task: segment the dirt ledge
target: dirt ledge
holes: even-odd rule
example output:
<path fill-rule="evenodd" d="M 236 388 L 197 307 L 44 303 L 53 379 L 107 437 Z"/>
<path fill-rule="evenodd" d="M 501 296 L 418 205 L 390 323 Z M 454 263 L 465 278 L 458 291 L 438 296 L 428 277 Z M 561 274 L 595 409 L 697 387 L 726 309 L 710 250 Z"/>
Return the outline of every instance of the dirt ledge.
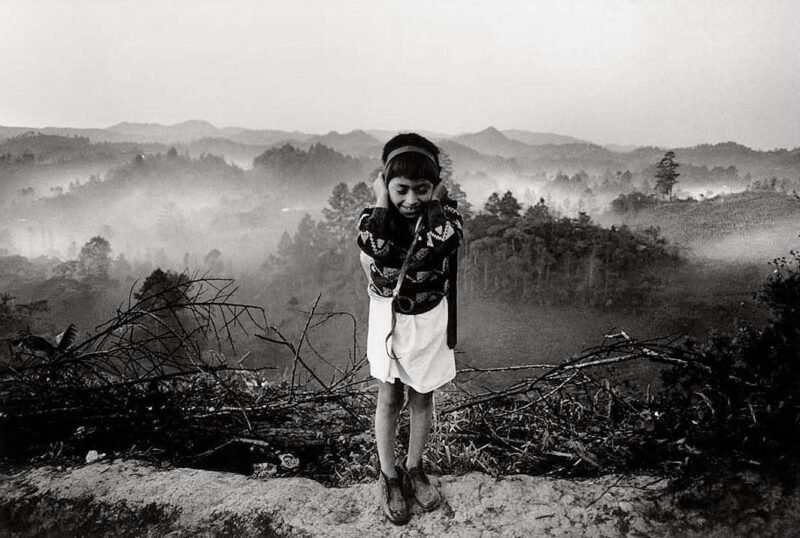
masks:
<path fill-rule="evenodd" d="M 253 479 L 239 475 L 189 469 L 159 469 L 140 462 L 119 460 L 66 469 L 43 467 L 0 477 L 0 536 L 30 537 L 39 536 L 268 536 L 456 536 L 460 537 L 605 536 L 796 536 L 800 525 L 800 494 L 783 496 L 779 489 L 745 477 L 734 487 L 721 486 L 713 497 L 701 509 L 687 507 L 686 499 L 666 493 L 667 481 L 645 476 L 630 477 L 608 476 L 590 480 L 569 480 L 513 475 L 498 480 L 481 473 L 436 478 L 447 502 L 437 511 L 425 515 L 416 510 L 409 524 L 399 528 L 385 522 L 380 511 L 375 483 L 337 489 L 327 488 L 312 480 L 300 478 Z"/>

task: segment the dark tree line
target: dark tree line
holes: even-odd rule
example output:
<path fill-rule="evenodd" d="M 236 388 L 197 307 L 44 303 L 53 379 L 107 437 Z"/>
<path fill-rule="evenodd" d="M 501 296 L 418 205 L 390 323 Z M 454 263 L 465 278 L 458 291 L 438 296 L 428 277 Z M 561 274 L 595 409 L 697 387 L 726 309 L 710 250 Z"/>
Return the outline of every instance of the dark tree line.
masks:
<path fill-rule="evenodd" d="M 463 250 L 462 283 L 468 293 L 495 294 L 506 299 L 516 298 L 544 303 L 573 302 L 596 305 L 638 300 L 659 284 L 652 279 L 661 267 L 678 263 L 677 252 L 669 247 L 654 228 L 637 233 L 624 226 L 606 229 L 596 224 L 583 212 L 576 218 L 553 216 L 543 199 L 520 215 L 521 208 L 509 191 L 501 197 L 494 193 L 485 204 L 485 211 L 467 222 L 467 241 Z"/>
<path fill-rule="evenodd" d="M 348 302 L 348 308 L 356 308 L 365 298 L 360 280 L 361 270 L 355 238 L 357 233 L 356 222 L 362 208 L 374 202 L 374 195 L 371 188 L 365 182 L 359 182 L 352 189 L 345 183 L 336 184 L 323 212 L 323 219 L 317 222 L 306 213 L 292 236 L 284 231 L 275 253 L 264 262 L 263 267 L 269 275 L 269 295 L 292 303 L 322 291 L 327 300 L 334 298 Z"/>
<path fill-rule="evenodd" d="M 554 216 L 543 199 L 520 214 L 523 208 L 510 192 L 491 194 L 482 212 L 465 219 L 465 240 L 461 252 L 459 283 L 463 293 L 514 301 L 519 300 L 543 303 L 574 303 L 601 306 L 636 302 L 659 288 L 662 269 L 680 262 L 677 253 L 653 228 L 637 233 L 625 226 L 602 228 L 582 213 L 576 218 Z M 322 220 L 318 222 L 306 215 L 293 235 L 284 233 L 277 251 L 263 264 L 271 276 L 270 288 L 288 300 L 307 297 L 321 291 L 328 297 L 362 299 L 364 284 L 355 243 L 356 221 L 361 209 L 372 202 L 372 191 L 362 182 L 350 189 L 344 182 L 334 188 Z M 461 192 L 456 183 L 453 192 Z"/>
<path fill-rule="evenodd" d="M 341 181 L 347 178 L 363 176 L 364 172 L 361 162 L 356 158 L 342 154 L 320 143 L 316 143 L 310 146 L 308 150 L 297 148 L 289 144 L 269 149 L 254 159 L 253 163 L 254 171 L 267 174 L 285 181 L 290 180 L 296 183 L 293 187 L 303 187 L 306 182 L 309 186 L 320 185 L 330 185 L 337 180 Z"/>

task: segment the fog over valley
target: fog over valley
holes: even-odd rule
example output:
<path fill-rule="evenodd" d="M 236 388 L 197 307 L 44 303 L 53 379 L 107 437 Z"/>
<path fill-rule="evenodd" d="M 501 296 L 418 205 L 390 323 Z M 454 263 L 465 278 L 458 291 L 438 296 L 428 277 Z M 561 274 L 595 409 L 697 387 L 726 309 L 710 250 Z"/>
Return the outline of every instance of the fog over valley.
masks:
<path fill-rule="evenodd" d="M 283 231 L 292 234 L 304 213 L 319 219 L 336 183 L 370 183 L 379 166 L 380 147 L 390 134 L 384 131 L 314 134 L 215 127 L 207 122 L 193 121 L 171 126 L 123 123 L 104 130 L 0 128 L 1 193 L 3 201 L 2 246 L 7 252 L 33 257 L 48 255 L 65 258 L 74 242 L 78 246 L 94 235 L 109 235 L 115 254 L 134 260 L 162 249 L 176 268 L 186 252 L 195 260 L 212 249 L 229 250 L 229 263 L 254 268 L 275 248 Z M 581 211 L 603 224 L 624 223 L 659 226 L 666 234 L 681 234 L 680 211 L 704 212 L 704 201 L 713 199 L 714 217 L 722 235 L 746 226 L 751 234 L 760 223 L 771 229 L 774 221 L 793 217 L 791 200 L 800 180 L 800 156 L 798 150 L 757 151 L 732 143 L 674 149 L 681 174 L 670 195 L 672 201 L 691 200 L 690 204 L 647 204 L 632 211 L 615 211 L 612 202 L 622 195 L 640 194 L 643 198 L 655 196 L 655 166 L 668 148 L 638 148 L 622 153 L 564 136 L 489 128 L 480 132 L 454 136 L 432 133 L 446 155 L 453 181 L 458 183 L 475 210 L 481 210 L 492 192 L 511 192 L 524 208 L 534 206 L 540 198 L 558 215 L 576 218 Z M 726 225 L 726 196 L 745 191 L 786 194 L 786 200 L 760 203 L 754 195 L 729 207 L 736 208 Z M 685 237 L 675 237 L 683 247 L 692 246 L 693 255 L 704 255 L 704 248 Z M 760 251 L 780 255 L 767 240 Z M 738 249 L 727 250 L 734 257 Z"/>
<path fill-rule="evenodd" d="M 800 207 L 800 148 L 756 151 L 733 142 L 682 148 L 610 148 L 568 136 L 491 128 L 463 134 L 428 133 L 442 150 L 443 177 L 468 220 L 459 283 L 465 315 L 462 341 L 465 364 L 491 353 L 500 338 L 509 356 L 494 355 L 491 361 L 547 361 L 590 344 L 612 327 L 624 325 L 643 337 L 677 331 L 699 335 L 711 328 L 726 328 L 736 319 L 760 319 L 764 312 L 754 299 L 772 260 L 796 248 Z M 361 130 L 323 134 L 215 127 L 208 122 L 192 121 L 170 126 L 127 123 L 104 129 L 39 129 L 0 127 L 0 291 L 17 305 L 47 301 L 49 310 L 26 318 L 32 329 L 49 334 L 65 323 L 79 323 L 89 331 L 156 270 L 236 279 L 243 301 L 256 303 L 290 326 L 301 321 L 302 312 L 318 293 L 326 309 L 352 312 L 365 330 L 366 292 L 355 243 L 355 220 L 361 208 L 373 202 L 371 183 L 380 168 L 380 148 L 394 132 Z M 345 353 L 352 340 L 340 328 L 320 330 L 318 346 L 327 353 Z M 656 178 L 660 164 L 670 150 L 679 175 L 667 188 Z M 588 327 L 554 323 L 547 337 L 549 322 L 564 316 L 582 316 Z M 540 319 L 543 331 L 518 340 L 530 319 Z M 75 313 L 76 301 L 92 305 Z"/>

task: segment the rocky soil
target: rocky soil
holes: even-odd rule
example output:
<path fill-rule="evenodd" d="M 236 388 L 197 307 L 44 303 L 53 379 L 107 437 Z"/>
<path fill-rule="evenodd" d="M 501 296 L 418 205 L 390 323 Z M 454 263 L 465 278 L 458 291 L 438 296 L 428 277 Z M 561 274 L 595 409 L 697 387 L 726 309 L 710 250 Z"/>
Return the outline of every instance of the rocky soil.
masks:
<path fill-rule="evenodd" d="M 417 508 L 409 524 L 400 528 L 383 521 L 376 483 L 334 489 L 305 478 L 254 479 L 240 475 L 183 468 L 161 469 L 141 462 L 116 460 L 69 468 L 39 467 L 0 476 L 0 535 L 20 537 L 47 536 L 171 536 L 359 536 L 444 536 L 475 537 L 586 536 L 590 537 L 625 536 L 797 536 L 800 532 L 800 494 L 783 494 L 779 487 L 767 485 L 750 476 L 740 476 L 735 483 L 719 483 L 679 494 L 671 492 L 666 480 L 645 476 L 628 477 L 611 475 L 589 480 L 572 480 L 525 476 L 511 476 L 498 479 L 480 473 L 432 478 L 441 487 L 446 503 L 437 511 L 423 515 Z"/>

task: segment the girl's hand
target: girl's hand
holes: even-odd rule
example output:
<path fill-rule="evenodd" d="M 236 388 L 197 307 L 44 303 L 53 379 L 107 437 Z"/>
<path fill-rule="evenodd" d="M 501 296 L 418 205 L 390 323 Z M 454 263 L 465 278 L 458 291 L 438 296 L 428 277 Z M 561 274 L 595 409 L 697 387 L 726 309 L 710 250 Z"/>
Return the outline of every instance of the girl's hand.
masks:
<path fill-rule="evenodd" d="M 379 172 L 372 185 L 376 198 L 376 206 L 379 207 L 388 208 L 389 204 L 389 193 L 383 176 L 383 172 Z"/>
<path fill-rule="evenodd" d="M 435 185 L 432 195 L 432 199 L 441 201 L 442 199 L 446 198 L 448 193 L 443 181 Z"/>

